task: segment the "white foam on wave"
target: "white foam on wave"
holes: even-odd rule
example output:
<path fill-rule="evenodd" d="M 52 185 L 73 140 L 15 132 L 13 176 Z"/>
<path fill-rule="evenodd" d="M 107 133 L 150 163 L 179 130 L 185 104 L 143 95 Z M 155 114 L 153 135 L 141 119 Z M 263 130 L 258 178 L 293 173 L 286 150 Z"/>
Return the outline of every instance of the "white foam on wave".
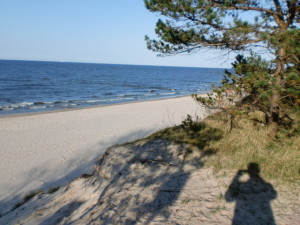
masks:
<path fill-rule="evenodd" d="M 104 102 L 108 100 L 88 100 L 86 101 L 81 101 L 84 102 L 91 103 Z"/>
<path fill-rule="evenodd" d="M 132 100 L 136 98 L 132 97 L 128 97 L 126 98 L 120 98 L 117 100 L 125 100 L 123 99 L 128 100 Z"/>
<path fill-rule="evenodd" d="M 23 102 L 21 103 L 16 103 L 8 105 L 1 106 L 0 109 L 3 110 L 13 110 L 19 108 L 24 108 L 35 104 L 32 102 Z"/>
<path fill-rule="evenodd" d="M 14 108 L 5 107 L 1 107 L 0 109 L 3 110 L 14 110 Z"/>
<path fill-rule="evenodd" d="M 30 106 L 35 104 L 32 102 L 21 102 L 23 103 L 18 103 L 9 105 L 9 107 L 16 108 Z"/>
<path fill-rule="evenodd" d="M 61 105 L 64 107 L 76 106 L 80 104 L 76 104 L 72 103 L 73 104 L 67 104 Z"/>
<path fill-rule="evenodd" d="M 30 109 L 43 109 L 48 107 L 46 106 L 32 106 L 34 107 L 30 107 Z"/>
<path fill-rule="evenodd" d="M 111 102 L 114 101 L 118 101 L 122 99 L 125 99 L 123 98 L 118 98 L 114 99 L 110 99 L 106 100 Z"/>
<path fill-rule="evenodd" d="M 160 93 L 160 95 L 172 95 L 177 93 L 174 92 L 171 92 L 167 93 Z"/>

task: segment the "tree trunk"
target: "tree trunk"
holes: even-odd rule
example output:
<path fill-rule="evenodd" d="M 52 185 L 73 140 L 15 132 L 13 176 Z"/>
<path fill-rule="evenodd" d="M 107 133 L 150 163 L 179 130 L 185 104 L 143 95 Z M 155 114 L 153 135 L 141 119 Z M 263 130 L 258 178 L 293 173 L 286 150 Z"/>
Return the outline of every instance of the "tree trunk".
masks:
<path fill-rule="evenodd" d="M 278 91 L 279 90 L 274 89 L 272 95 L 270 103 L 270 107 L 269 120 L 268 118 L 270 129 L 270 133 L 271 137 L 275 137 L 279 128 L 279 105 L 280 95 Z M 280 82 L 280 79 L 276 78 L 275 85 Z"/>
<path fill-rule="evenodd" d="M 276 64 L 276 69 L 273 75 L 274 77 L 273 87 L 272 94 L 270 101 L 270 111 L 268 121 L 269 121 L 270 131 L 270 136 L 275 137 L 278 131 L 279 127 L 279 122 L 280 114 L 279 116 L 280 110 L 280 93 L 279 89 L 281 86 L 282 77 L 282 73 L 284 69 L 286 53 L 285 48 L 280 47 L 278 51 L 278 56 Z"/>

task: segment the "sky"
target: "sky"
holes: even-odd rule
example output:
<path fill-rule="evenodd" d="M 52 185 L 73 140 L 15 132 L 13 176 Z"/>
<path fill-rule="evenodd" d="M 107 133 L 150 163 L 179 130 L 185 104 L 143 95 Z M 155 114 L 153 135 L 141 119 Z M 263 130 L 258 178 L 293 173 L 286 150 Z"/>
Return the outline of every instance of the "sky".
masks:
<path fill-rule="evenodd" d="M 145 34 L 155 39 L 155 25 L 160 16 L 152 13 L 145 8 L 143 0 L 116 0 L 112 1 L 102 0 L 0 0 L 0 59 L 54 61 L 81 62 L 123 64 L 142 65 L 153 65 L 176 66 L 221 68 L 228 67 L 233 60 L 233 56 L 229 57 L 220 52 L 208 51 L 203 51 L 199 53 L 190 55 L 181 55 L 165 57 L 157 57 L 157 53 L 148 50 L 144 38 Z"/>

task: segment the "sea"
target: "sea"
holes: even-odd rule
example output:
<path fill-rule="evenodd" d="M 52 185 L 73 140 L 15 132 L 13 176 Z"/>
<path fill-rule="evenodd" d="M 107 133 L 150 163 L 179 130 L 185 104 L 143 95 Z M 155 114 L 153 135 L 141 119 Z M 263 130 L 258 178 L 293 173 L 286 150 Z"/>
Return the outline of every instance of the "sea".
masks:
<path fill-rule="evenodd" d="M 79 108 L 100 105 L 108 105 L 149 100 L 172 98 L 189 95 L 197 93 L 205 93 L 211 91 L 211 84 L 219 84 L 224 74 L 224 69 L 216 68 L 180 67 L 107 64 L 59 62 L 31 61 L 0 60 L 0 115 L 48 111 L 53 110 Z"/>

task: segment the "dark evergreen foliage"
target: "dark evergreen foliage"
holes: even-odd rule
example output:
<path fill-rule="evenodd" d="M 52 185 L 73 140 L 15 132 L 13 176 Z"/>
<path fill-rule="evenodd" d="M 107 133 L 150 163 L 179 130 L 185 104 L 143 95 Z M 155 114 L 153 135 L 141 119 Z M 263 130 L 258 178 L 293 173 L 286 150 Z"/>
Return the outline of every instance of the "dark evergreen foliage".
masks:
<path fill-rule="evenodd" d="M 255 53 L 246 58 L 240 55 L 233 65 L 234 73 L 226 72 L 222 87 L 216 87 L 211 95 L 205 100 L 206 104 L 216 105 L 216 100 L 220 99 L 230 91 L 248 101 L 243 101 L 243 109 L 258 109 L 266 113 L 273 135 L 278 131 L 282 108 L 287 104 L 292 105 L 299 104 L 299 80 L 300 40 L 299 23 L 300 8 L 298 0 L 190 0 L 145 0 L 146 7 L 152 12 L 160 14 L 163 19 L 159 19 L 155 30 L 159 40 L 153 40 L 146 36 L 147 45 L 150 50 L 158 52 L 164 55 L 169 55 L 181 53 L 192 53 L 205 48 L 210 48 L 234 51 L 240 51 L 248 49 L 252 50 L 259 46 L 264 48 L 274 55 L 274 61 L 267 62 Z M 225 107 L 232 109 L 232 103 Z M 219 108 L 225 106 L 219 102 Z M 199 100 L 204 101 L 201 97 Z"/>

